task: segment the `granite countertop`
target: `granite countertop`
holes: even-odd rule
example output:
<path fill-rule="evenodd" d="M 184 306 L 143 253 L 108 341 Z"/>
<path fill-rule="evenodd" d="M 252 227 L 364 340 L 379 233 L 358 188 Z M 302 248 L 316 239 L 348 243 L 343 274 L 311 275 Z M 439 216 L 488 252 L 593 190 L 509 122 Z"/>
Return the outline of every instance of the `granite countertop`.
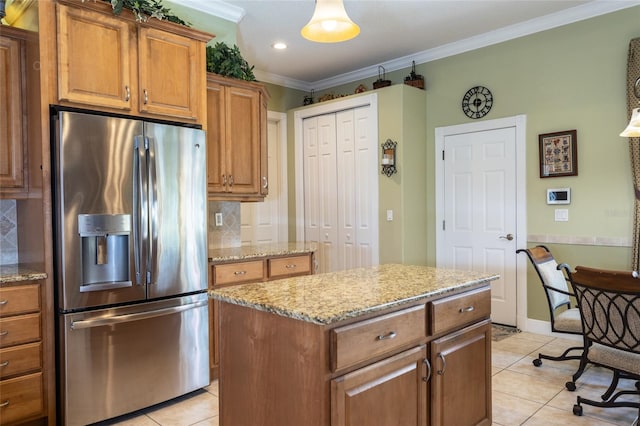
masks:
<path fill-rule="evenodd" d="M 209 295 L 215 299 L 317 324 L 329 324 L 399 305 L 423 298 L 442 295 L 450 292 L 475 288 L 500 277 L 493 274 L 454 270 L 421 266 L 393 264 L 386 264 L 373 267 L 321 274 L 296 277 L 268 282 L 233 286 L 210 290 Z"/>
<path fill-rule="evenodd" d="M 316 251 L 316 247 L 315 243 L 299 242 L 286 242 L 282 243 L 271 243 L 229 248 L 214 249 L 208 251 L 209 262 L 213 263 L 240 260 L 248 260 L 262 257 L 283 255 L 302 254 Z"/>
<path fill-rule="evenodd" d="M 47 274 L 43 272 L 45 268 L 41 265 L 21 264 L 11 264 L 9 265 L 0 265 L 0 284 L 5 283 L 17 282 L 24 281 L 39 280 L 47 278 Z"/>

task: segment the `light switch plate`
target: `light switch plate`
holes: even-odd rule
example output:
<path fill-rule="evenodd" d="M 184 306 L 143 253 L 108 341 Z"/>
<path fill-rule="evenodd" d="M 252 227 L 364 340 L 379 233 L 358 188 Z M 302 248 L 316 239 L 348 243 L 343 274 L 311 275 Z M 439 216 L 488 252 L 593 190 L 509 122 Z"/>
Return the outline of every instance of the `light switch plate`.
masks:
<path fill-rule="evenodd" d="M 386 220 L 389 221 L 393 221 L 393 210 L 387 210 L 386 213 Z"/>
<path fill-rule="evenodd" d="M 563 221 L 561 222 L 567 221 L 569 220 L 568 209 L 555 209 L 555 221 Z"/>
<path fill-rule="evenodd" d="M 215 226 L 217 227 L 221 227 L 223 223 L 222 220 L 222 213 L 218 212 L 219 213 L 215 213 Z"/>

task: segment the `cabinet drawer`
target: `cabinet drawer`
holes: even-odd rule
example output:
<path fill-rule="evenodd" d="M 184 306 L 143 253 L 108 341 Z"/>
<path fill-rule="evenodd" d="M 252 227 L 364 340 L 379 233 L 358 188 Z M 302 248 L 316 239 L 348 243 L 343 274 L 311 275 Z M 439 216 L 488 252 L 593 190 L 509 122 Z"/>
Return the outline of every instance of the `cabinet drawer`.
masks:
<path fill-rule="evenodd" d="M 436 334 L 457 328 L 470 323 L 490 316 L 491 308 L 490 287 L 464 293 L 434 301 L 430 303 L 431 315 L 431 334 Z"/>
<path fill-rule="evenodd" d="M 305 275 L 311 273 L 311 260 L 309 255 L 302 255 L 296 256 L 270 259 L 268 260 L 269 268 L 269 278 L 273 278 L 296 275 Z"/>
<path fill-rule="evenodd" d="M 426 322 L 424 305 L 420 305 L 342 327 L 331 330 L 331 367 L 334 372 L 386 353 L 389 353 L 408 344 L 417 342 L 426 337 Z"/>
<path fill-rule="evenodd" d="M 19 314 L 31 312 L 35 312 L 40 310 L 40 305 L 39 284 L 28 284 L 30 285 L 9 286 L 0 288 L 0 317 L 4 317 Z"/>
<path fill-rule="evenodd" d="M 261 281 L 264 277 L 264 262 L 260 260 L 258 261 L 253 261 L 233 263 L 213 266 L 214 274 L 214 285 L 230 284 L 235 283 L 242 283 L 252 281 Z"/>
<path fill-rule="evenodd" d="M 41 342 L 15 346 L 4 349 L 0 349 L 0 379 L 2 379 L 24 373 L 41 369 Z"/>
<path fill-rule="evenodd" d="M 18 344 L 28 343 L 40 340 L 41 336 L 40 329 L 40 313 L 35 314 L 30 314 L 0 319 L 0 346 L 2 348 Z"/>
<path fill-rule="evenodd" d="M 29 375 L 0 381 L 0 425 L 13 424 L 17 421 L 24 418 L 37 415 L 42 412 L 43 408 L 42 377 L 41 372 Z"/>

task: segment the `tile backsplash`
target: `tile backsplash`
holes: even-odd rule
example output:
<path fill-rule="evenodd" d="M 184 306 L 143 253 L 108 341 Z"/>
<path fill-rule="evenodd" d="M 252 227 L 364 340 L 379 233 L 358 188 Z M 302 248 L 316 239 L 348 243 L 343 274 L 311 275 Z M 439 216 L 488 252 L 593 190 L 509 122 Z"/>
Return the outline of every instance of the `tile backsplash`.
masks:
<path fill-rule="evenodd" d="M 241 247 L 241 208 L 240 202 L 231 202 L 209 201 L 208 204 L 208 248 L 213 249 L 233 247 Z M 215 226 L 215 213 L 222 213 L 222 226 Z"/>
<path fill-rule="evenodd" d="M 0 265 L 14 264 L 18 263 L 17 223 L 17 208 L 15 200 L 0 200 Z"/>

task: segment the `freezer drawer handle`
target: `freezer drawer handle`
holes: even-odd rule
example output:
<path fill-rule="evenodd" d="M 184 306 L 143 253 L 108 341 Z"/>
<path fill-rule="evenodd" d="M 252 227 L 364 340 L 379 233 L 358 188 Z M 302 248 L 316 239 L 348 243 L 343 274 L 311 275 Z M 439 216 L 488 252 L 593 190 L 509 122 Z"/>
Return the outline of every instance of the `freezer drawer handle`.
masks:
<path fill-rule="evenodd" d="M 146 319 L 178 313 L 206 306 L 208 305 L 208 299 L 193 303 L 174 307 L 160 309 L 146 312 L 113 316 L 104 318 L 99 318 L 88 320 L 72 321 L 70 327 L 72 330 L 76 330 L 116 324 Z"/>

